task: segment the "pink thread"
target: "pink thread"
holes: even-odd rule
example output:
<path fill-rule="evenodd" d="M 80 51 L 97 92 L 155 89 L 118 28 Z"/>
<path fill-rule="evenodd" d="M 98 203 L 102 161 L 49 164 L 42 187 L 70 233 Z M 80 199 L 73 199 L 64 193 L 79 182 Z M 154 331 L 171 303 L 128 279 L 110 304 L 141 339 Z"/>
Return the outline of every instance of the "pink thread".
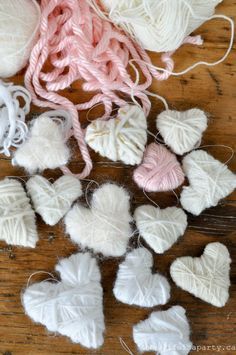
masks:
<path fill-rule="evenodd" d="M 182 169 L 175 155 L 169 151 L 166 147 L 160 144 L 152 143 L 146 148 L 144 155 L 142 164 L 134 170 L 133 178 L 137 185 L 143 189 L 148 192 L 154 192 L 169 191 L 173 190 L 181 185 L 184 181 L 185 177 Z"/>

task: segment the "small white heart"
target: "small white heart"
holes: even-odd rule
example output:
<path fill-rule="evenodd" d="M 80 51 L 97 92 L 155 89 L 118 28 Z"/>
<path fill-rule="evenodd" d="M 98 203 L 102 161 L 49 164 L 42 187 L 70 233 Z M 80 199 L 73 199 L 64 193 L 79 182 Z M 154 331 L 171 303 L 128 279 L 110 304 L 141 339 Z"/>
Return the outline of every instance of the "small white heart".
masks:
<path fill-rule="evenodd" d="M 192 345 L 190 338 L 190 327 L 187 318 L 185 314 L 186 312 L 184 308 L 180 306 L 174 306 L 165 311 L 152 312 L 148 319 L 142 321 L 133 327 L 133 338 L 140 352 L 153 351 L 157 351 L 157 355 L 187 355 L 191 351 Z"/>
<path fill-rule="evenodd" d="M 179 155 L 182 155 L 194 149 L 197 145 L 201 143 L 202 135 L 207 127 L 207 117 L 203 110 L 195 109 L 191 109 L 183 112 L 167 110 L 158 115 L 156 123 L 157 127 L 163 138 L 165 143 L 171 148 L 173 152 Z"/>
<path fill-rule="evenodd" d="M 139 207 L 135 210 L 134 217 L 135 221 L 140 234 L 149 245 L 155 252 L 160 254 L 171 248 L 178 238 L 183 235 L 187 227 L 187 217 L 185 213 L 182 209 L 175 207 L 169 207 L 165 209 L 161 209 L 150 205 L 144 205 Z"/>
<path fill-rule="evenodd" d="M 37 231 L 35 220 L 35 214 L 30 204 L 30 200 L 29 200 L 23 187 L 19 181 L 12 179 L 5 178 L 4 180 L 0 181 L 0 239 L 4 241 L 9 244 L 22 246 L 34 248 L 38 240 L 38 236 Z"/>
<path fill-rule="evenodd" d="M 143 307 L 153 307 L 153 306 L 166 304 L 170 296 L 170 287 L 166 278 L 159 274 L 153 274 L 151 270 L 153 266 L 153 258 L 151 253 L 146 248 L 138 248 L 127 254 L 125 260 L 120 264 L 113 291 L 116 298 L 122 302 L 131 305 L 137 305 Z"/>
<path fill-rule="evenodd" d="M 224 307 L 229 297 L 229 292 L 230 280 L 229 276 L 231 259 L 227 248 L 222 243 L 215 242 L 207 245 L 202 256 L 200 258 L 182 257 L 175 260 L 172 264 L 170 269 L 171 277 L 178 286 L 191 293 L 195 296 L 217 307 Z"/>
<path fill-rule="evenodd" d="M 61 281 L 54 282 L 45 281 L 28 286 L 23 294 L 22 301 L 26 313 L 33 321 L 45 325 L 50 332 L 57 332 L 62 335 L 67 336 L 75 343 L 79 343 L 84 346 L 90 348 L 99 348 L 103 343 L 103 333 L 105 329 L 103 310 L 103 291 L 101 285 L 101 275 L 95 258 L 92 258 L 89 253 L 79 253 L 69 257 L 68 259 L 62 259 L 55 268 L 59 273 L 61 277 Z"/>
<path fill-rule="evenodd" d="M 27 185 L 26 183 L 28 193 L 30 195 L 34 205 L 35 211 L 41 216 L 45 223 L 52 226 L 59 222 L 59 221 L 69 210 L 72 204 L 76 199 L 82 195 L 81 185 L 80 181 L 76 178 L 72 176 L 63 176 L 57 179 L 52 185 L 48 180 L 41 176 L 37 175 L 28 180 Z"/>
<path fill-rule="evenodd" d="M 142 109 L 134 105 L 128 105 L 119 109 L 117 117 L 108 121 L 96 120 L 91 123 L 87 128 L 85 138 L 88 145 L 102 156 L 108 158 L 113 161 L 121 161 L 126 164 L 133 165 L 140 164 L 142 160 L 143 154 L 147 140 L 147 125 L 146 118 Z"/>
<path fill-rule="evenodd" d="M 24 144 L 17 149 L 14 155 L 12 162 L 13 165 L 17 165 L 25 168 L 30 174 L 47 169 L 54 169 L 66 165 L 69 159 L 70 152 L 65 142 L 65 138 L 62 130 L 62 126 L 56 123 L 52 118 L 42 115 L 34 120 L 30 132 L 29 137 Z"/>
<path fill-rule="evenodd" d="M 180 200 L 183 208 L 194 215 L 198 215 L 205 209 L 217 205 L 220 200 L 226 197 L 233 192 L 236 187 L 236 175 L 229 170 L 226 165 L 215 159 L 203 150 L 199 150 L 189 153 L 183 160 L 183 168 L 188 178 L 190 186 L 185 186 L 182 191 Z"/>
<path fill-rule="evenodd" d="M 126 252 L 128 241 L 132 234 L 132 230 L 130 224 L 132 222 L 132 218 L 130 214 L 130 197 L 128 193 L 125 189 L 114 184 L 106 183 L 96 190 L 93 194 L 91 202 L 90 209 L 84 207 L 80 204 L 76 204 L 68 213 L 65 218 L 66 230 L 72 240 L 84 248 L 92 248 L 95 252 L 104 254 L 106 256 L 112 256 L 116 257 L 121 256 Z"/>

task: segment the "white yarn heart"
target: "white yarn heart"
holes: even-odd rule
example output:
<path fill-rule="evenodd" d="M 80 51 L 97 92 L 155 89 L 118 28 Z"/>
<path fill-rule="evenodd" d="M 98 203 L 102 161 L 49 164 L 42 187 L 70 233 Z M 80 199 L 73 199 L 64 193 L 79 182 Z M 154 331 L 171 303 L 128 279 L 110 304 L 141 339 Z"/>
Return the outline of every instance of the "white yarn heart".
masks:
<path fill-rule="evenodd" d="M 120 301 L 132 305 L 137 305 L 143 307 L 153 307 L 153 306 L 166 304 L 170 297 L 170 286 L 166 278 L 159 274 L 152 274 L 153 260 L 152 254 L 146 248 L 138 248 L 127 254 L 125 260 L 120 264 L 113 291 L 115 296 Z"/>
<path fill-rule="evenodd" d="M 192 347 L 192 344 L 190 340 L 190 327 L 187 318 L 185 314 L 186 312 L 184 308 L 180 306 L 174 306 L 166 311 L 152 312 L 148 319 L 142 321 L 133 327 L 133 338 L 140 352 L 151 351 L 157 351 L 157 355 L 187 355 L 190 351 Z"/>
<path fill-rule="evenodd" d="M 121 256 L 126 252 L 128 241 L 132 234 L 130 223 L 133 221 L 129 211 L 130 207 L 130 197 L 127 191 L 123 188 L 113 184 L 106 183 L 94 192 L 92 197 L 90 209 L 84 207 L 80 204 L 76 204 L 68 213 L 65 218 L 66 230 L 72 240 L 84 248 L 88 247 L 94 250 L 95 252 L 104 254 L 106 256 L 112 256 L 116 257 Z"/>
<path fill-rule="evenodd" d="M 70 116 L 64 111 L 51 111 L 43 114 L 33 121 L 28 140 L 16 151 L 12 163 L 14 165 L 18 165 L 25 168 L 30 174 L 47 169 L 55 169 L 63 166 L 69 161 L 70 152 L 65 142 L 66 140 L 66 136 L 70 128 Z M 59 120 L 60 115 L 65 119 L 65 123 Z"/>
<path fill-rule="evenodd" d="M 99 348 L 103 343 L 103 333 L 105 329 L 103 310 L 103 291 L 101 285 L 101 275 L 95 258 L 92 258 L 89 253 L 71 255 L 68 259 L 62 259 L 57 265 L 55 269 L 60 274 L 61 282 L 54 283 L 47 281 L 36 283 L 26 288 L 23 294 L 22 301 L 26 313 L 33 321 L 45 325 L 48 330 L 53 332 L 57 332 L 62 335 L 67 336 L 74 342 L 89 348 Z"/>
<path fill-rule="evenodd" d="M 27 190 L 33 202 L 34 206 L 36 212 L 41 216 L 45 223 L 52 226 L 59 222 L 59 221 L 69 210 L 72 204 L 76 199 L 82 195 L 81 185 L 80 181 L 76 178 L 72 176 L 63 176 L 57 179 L 52 185 L 48 180 L 41 176 L 37 175 L 29 179 L 26 185 L 27 186 Z"/>
<path fill-rule="evenodd" d="M 184 257 L 179 258 L 174 261 L 171 266 L 170 271 L 172 278 L 177 285 L 186 291 L 190 292 L 195 296 L 217 307 L 224 307 L 229 297 L 229 292 L 230 280 L 229 275 L 231 259 L 227 248 L 222 244 L 217 242 L 208 244 L 205 249 L 203 254 L 200 258 Z"/>
<path fill-rule="evenodd" d="M 217 205 L 219 201 L 233 192 L 236 187 L 236 175 L 229 170 L 226 165 L 215 159 L 203 150 L 199 150 L 189 153 L 183 160 L 183 168 L 188 178 L 190 186 L 184 187 L 180 198 L 183 208 L 194 215 L 198 215 L 205 209 Z"/>
<path fill-rule="evenodd" d="M 163 138 L 165 143 L 171 148 L 173 152 L 179 155 L 182 155 L 194 149 L 197 145 L 201 143 L 202 135 L 207 127 L 207 117 L 203 110 L 196 109 L 192 109 L 187 111 L 183 112 L 168 110 L 164 111 L 158 115 L 156 123 L 157 127 Z"/>
<path fill-rule="evenodd" d="M 20 182 L 13 179 L 6 178 L 0 182 L 0 239 L 4 241 L 9 244 L 22 246 L 34 248 L 38 240 L 38 236 L 35 221 L 35 216 L 34 212 L 31 207 L 29 200 Z"/>
<path fill-rule="evenodd" d="M 175 207 L 169 207 L 165 209 L 161 209 L 150 205 L 144 205 L 139 207 L 135 210 L 134 217 L 135 221 L 140 234 L 149 245 L 155 252 L 160 254 L 171 248 L 178 238 L 183 235 L 187 227 L 187 217 L 185 213 L 182 209 Z"/>
<path fill-rule="evenodd" d="M 117 117 L 108 121 L 98 120 L 93 121 L 87 128 L 86 133 L 86 141 L 90 147 L 100 154 L 101 156 L 106 157 L 113 161 L 117 161 L 120 160 L 126 164 L 135 165 L 141 163 L 147 140 L 147 125 L 146 118 L 142 109 L 134 105 L 128 105 L 119 109 Z"/>

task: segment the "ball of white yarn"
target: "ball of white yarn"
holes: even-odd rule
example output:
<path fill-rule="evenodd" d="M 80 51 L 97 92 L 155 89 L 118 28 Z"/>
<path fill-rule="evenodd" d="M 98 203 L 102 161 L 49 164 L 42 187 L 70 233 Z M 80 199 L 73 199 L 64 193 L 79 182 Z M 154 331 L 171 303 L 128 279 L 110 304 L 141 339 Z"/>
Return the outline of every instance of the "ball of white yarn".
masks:
<path fill-rule="evenodd" d="M 40 14 L 40 8 L 36 0 L 0 0 L 0 77 L 4 78 L 12 76 L 15 74 L 25 66 L 30 55 L 31 50 L 36 40 L 39 26 Z"/>
<path fill-rule="evenodd" d="M 196 29 L 210 17 L 214 14 L 215 7 L 223 0 L 164 0 L 160 1 L 154 0 L 100 0 L 109 14 L 111 20 L 122 28 L 139 42 L 145 49 L 158 52 L 163 52 L 175 50 L 180 47 L 184 39 Z"/>
<path fill-rule="evenodd" d="M 173 152 L 179 155 L 182 155 L 192 150 L 201 143 L 202 135 L 207 127 L 207 117 L 204 111 L 195 108 L 195 109 L 188 110 L 183 112 L 168 110 L 163 111 L 162 113 L 158 115 L 156 123 L 158 129 L 163 138 L 165 143 L 171 148 Z"/>

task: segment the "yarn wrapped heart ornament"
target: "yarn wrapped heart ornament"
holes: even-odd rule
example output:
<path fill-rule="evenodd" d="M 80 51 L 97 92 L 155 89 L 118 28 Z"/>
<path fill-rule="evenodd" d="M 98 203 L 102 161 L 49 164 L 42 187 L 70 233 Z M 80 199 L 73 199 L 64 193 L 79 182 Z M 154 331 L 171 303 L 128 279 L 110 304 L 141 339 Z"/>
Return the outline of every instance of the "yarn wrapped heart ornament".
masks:
<path fill-rule="evenodd" d="M 170 269 L 171 277 L 178 286 L 204 301 L 209 303 L 217 307 L 224 307 L 229 297 L 229 292 L 230 280 L 229 276 L 231 259 L 227 248 L 222 244 L 217 242 L 208 244 L 205 249 L 203 254 L 200 258 L 182 257 L 175 260 L 172 264 Z"/>
<path fill-rule="evenodd" d="M 99 348 L 103 343 L 103 333 L 105 329 L 103 310 L 103 291 L 101 285 L 101 275 L 95 258 L 92 258 L 89 253 L 79 253 L 69 257 L 68 259 L 62 259 L 57 265 L 55 269 L 60 274 L 61 280 L 55 283 L 47 281 L 36 283 L 27 287 L 23 294 L 22 301 L 26 314 L 35 322 L 45 325 L 48 330 L 69 337 L 73 342 L 78 343 L 88 348 Z"/>
<path fill-rule="evenodd" d="M 144 153 L 142 164 L 134 170 L 133 178 L 139 187 L 143 189 L 148 192 L 155 192 L 170 191 L 180 186 L 184 181 L 185 177 L 181 167 L 175 155 L 173 154 L 161 144 L 151 143 L 146 149 Z"/>
<path fill-rule="evenodd" d="M 108 158 L 113 161 L 121 161 L 126 164 L 133 165 L 139 164 L 142 160 L 143 154 L 147 140 L 147 123 L 146 118 L 142 109 L 135 105 L 128 105 L 119 109 L 117 117 L 108 121 L 100 120 L 99 119 L 94 121 L 87 127 L 85 139 L 89 146 L 102 156 Z"/>
<path fill-rule="evenodd" d="M 28 194 L 30 195 L 34 205 L 35 211 L 41 216 L 45 223 L 52 226 L 59 222 L 59 221 L 69 210 L 72 204 L 76 199 L 82 195 L 81 183 L 78 179 L 72 176 L 63 176 L 57 179 L 52 185 L 48 180 L 41 176 L 34 176 L 28 180 L 27 185 L 26 183 Z"/>
<path fill-rule="evenodd" d="M 0 181 L 0 239 L 4 241 L 9 244 L 21 246 L 34 248 L 38 240 L 38 237 L 35 220 L 35 216 L 34 212 L 31 207 L 29 200 L 20 182 L 12 179 L 5 178 L 4 180 Z"/>
<path fill-rule="evenodd" d="M 159 274 L 153 274 L 151 270 L 153 266 L 153 258 L 151 253 L 146 248 L 138 248 L 128 254 L 125 259 L 120 265 L 114 287 L 113 292 L 116 298 L 122 302 L 131 305 L 137 305 L 143 307 L 153 307 L 153 306 L 166 304 L 170 297 L 170 287 L 166 278 Z"/>
<path fill-rule="evenodd" d="M 180 200 L 183 208 L 194 215 L 198 215 L 205 209 L 217 205 L 221 199 L 226 197 L 233 192 L 236 187 L 236 175 L 231 172 L 226 165 L 215 159 L 203 150 L 197 150 L 199 151 L 194 151 L 187 155 L 183 160 L 183 168 L 189 180 L 189 186 L 185 186 L 182 191 Z"/>
<path fill-rule="evenodd" d="M 130 224 L 132 222 L 132 218 L 130 214 L 130 197 L 128 193 L 125 189 L 114 184 L 106 183 L 96 190 L 93 194 L 89 209 L 77 203 L 68 213 L 65 218 L 66 231 L 74 242 L 78 244 L 83 248 L 88 248 L 93 249 L 96 253 L 101 253 L 105 256 L 111 256 L 116 257 L 121 256 L 126 252 L 128 241 L 132 234 L 132 230 Z"/>
<path fill-rule="evenodd" d="M 201 143 L 202 135 L 207 127 L 207 117 L 204 111 L 197 109 L 193 109 L 186 111 L 182 112 L 169 110 L 164 111 L 157 116 L 156 125 L 163 138 L 165 143 L 170 147 L 173 152 L 179 155 L 182 155 L 192 150 Z"/>
<path fill-rule="evenodd" d="M 65 142 L 66 141 L 66 137 L 69 133 L 71 125 L 70 120 L 70 116 L 64 111 L 51 111 L 43 114 L 33 121 L 31 127 L 28 138 L 23 145 L 21 145 L 16 151 L 12 163 L 14 165 L 20 166 L 24 168 L 31 174 L 39 171 L 41 172 L 47 169 L 55 169 L 64 166 L 68 161 L 70 156 L 70 152 Z M 60 120 L 59 116 L 64 118 L 64 120 Z"/>
<path fill-rule="evenodd" d="M 184 308 L 180 306 L 174 306 L 165 311 L 152 312 L 149 318 L 139 323 L 133 327 L 133 335 L 134 341 L 138 347 L 139 351 L 143 352 L 148 351 L 157 351 L 157 355 L 187 355 L 190 351 L 192 347 L 192 344 L 190 340 L 190 327 L 186 316 L 186 312 Z"/>
<path fill-rule="evenodd" d="M 160 254 L 171 248 L 178 238 L 183 235 L 187 227 L 187 217 L 185 213 L 182 209 L 175 207 L 169 207 L 165 209 L 161 209 L 150 205 L 144 205 L 139 207 L 135 210 L 134 217 L 138 229 L 140 234 L 148 244 L 155 252 Z"/>

